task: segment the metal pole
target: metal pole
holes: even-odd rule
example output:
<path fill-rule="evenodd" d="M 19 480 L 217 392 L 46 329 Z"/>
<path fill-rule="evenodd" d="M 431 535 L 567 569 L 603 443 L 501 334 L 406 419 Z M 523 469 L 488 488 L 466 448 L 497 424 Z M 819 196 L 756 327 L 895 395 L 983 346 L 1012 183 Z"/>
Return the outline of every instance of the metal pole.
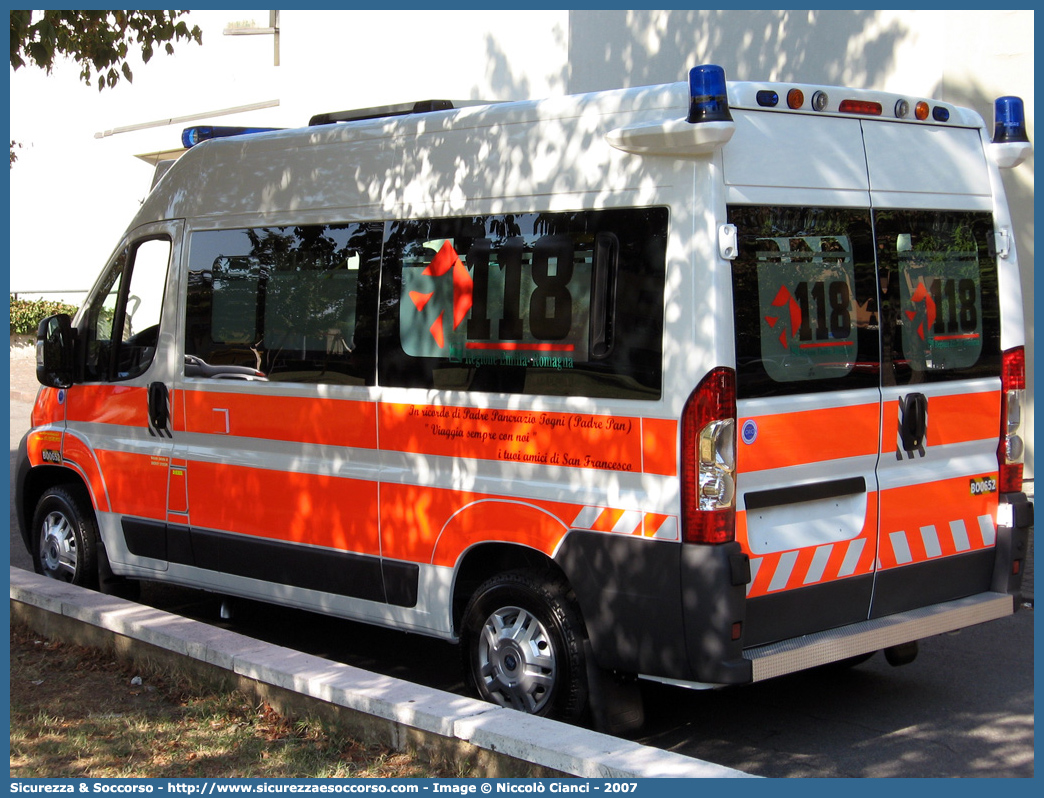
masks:
<path fill-rule="evenodd" d="M 273 29 L 274 51 L 274 66 L 280 66 L 280 40 L 279 17 L 279 10 L 270 10 L 270 18 L 269 27 Z"/>

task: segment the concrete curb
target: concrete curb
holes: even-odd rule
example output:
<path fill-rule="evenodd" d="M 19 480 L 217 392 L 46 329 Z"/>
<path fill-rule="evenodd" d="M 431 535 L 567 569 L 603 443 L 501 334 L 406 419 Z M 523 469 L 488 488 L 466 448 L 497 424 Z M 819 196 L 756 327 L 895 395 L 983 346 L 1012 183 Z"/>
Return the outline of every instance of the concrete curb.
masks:
<path fill-rule="evenodd" d="M 126 645 L 154 648 L 216 668 L 264 688 L 271 688 L 326 705 L 327 709 L 349 710 L 393 726 L 392 740 L 464 742 L 492 755 L 532 764 L 541 769 L 588 778 L 734 778 L 751 777 L 740 771 L 554 721 L 528 715 L 277 646 L 142 605 L 52 580 L 11 566 L 10 598 L 13 616 L 42 613 L 55 621 L 72 622 L 122 638 Z"/>

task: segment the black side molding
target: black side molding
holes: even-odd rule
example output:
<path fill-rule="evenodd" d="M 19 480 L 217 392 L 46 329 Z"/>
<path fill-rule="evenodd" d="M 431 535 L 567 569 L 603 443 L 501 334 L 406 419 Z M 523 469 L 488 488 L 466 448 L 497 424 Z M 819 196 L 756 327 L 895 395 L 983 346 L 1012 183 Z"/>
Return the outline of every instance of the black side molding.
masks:
<path fill-rule="evenodd" d="M 747 493 L 744 500 L 746 510 L 756 510 L 804 502 L 837 498 L 867 492 L 865 477 L 852 477 L 843 479 Z"/>
<path fill-rule="evenodd" d="M 121 523 L 127 547 L 131 554 L 264 581 L 404 607 L 416 607 L 419 590 L 419 566 L 415 563 L 387 560 L 374 556 L 293 544 L 272 539 L 191 528 L 187 526 L 134 518 L 123 518 Z"/>

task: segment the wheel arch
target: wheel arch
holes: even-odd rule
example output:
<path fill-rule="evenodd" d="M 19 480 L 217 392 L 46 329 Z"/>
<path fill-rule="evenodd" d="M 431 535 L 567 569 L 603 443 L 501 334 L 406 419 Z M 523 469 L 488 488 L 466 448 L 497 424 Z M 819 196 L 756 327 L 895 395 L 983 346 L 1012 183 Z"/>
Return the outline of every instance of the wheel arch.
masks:
<path fill-rule="evenodd" d="M 18 488 L 16 494 L 16 514 L 21 536 L 28 550 L 31 550 L 32 523 L 36 507 L 44 493 L 53 487 L 62 486 L 78 487 L 84 491 L 93 508 L 94 504 L 90 489 L 83 477 L 76 471 L 66 467 L 53 465 L 29 466 L 27 458 L 20 462 L 26 465 L 18 471 Z"/>
<path fill-rule="evenodd" d="M 432 552 L 432 565 L 451 566 L 454 570 L 451 606 L 453 633 L 459 633 L 464 608 L 477 587 L 495 574 L 524 568 L 543 570 L 566 582 L 565 575 L 551 557 L 568 530 L 568 526 L 551 511 L 534 503 L 522 500 L 484 498 L 462 506 L 448 518 L 441 530 Z"/>
<path fill-rule="evenodd" d="M 549 556 L 534 548 L 516 543 L 500 542 L 487 542 L 473 545 L 463 553 L 456 567 L 453 583 L 451 607 L 454 633 L 459 636 L 465 608 L 478 587 L 497 574 L 524 569 L 546 573 L 550 577 L 569 584 L 564 572 Z"/>

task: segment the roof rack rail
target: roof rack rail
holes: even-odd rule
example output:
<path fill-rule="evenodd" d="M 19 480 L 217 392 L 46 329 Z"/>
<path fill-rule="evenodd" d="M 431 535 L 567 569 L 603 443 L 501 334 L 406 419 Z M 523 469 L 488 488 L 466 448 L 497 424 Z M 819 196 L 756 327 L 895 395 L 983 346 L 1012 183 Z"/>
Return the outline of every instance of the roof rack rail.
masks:
<path fill-rule="evenodd" d="M 309 121 L 309 126 L 373 119 L 454 109 L 453 101 L 432 99 L 400 104 L 318 114 L 311 117 Z"/>

